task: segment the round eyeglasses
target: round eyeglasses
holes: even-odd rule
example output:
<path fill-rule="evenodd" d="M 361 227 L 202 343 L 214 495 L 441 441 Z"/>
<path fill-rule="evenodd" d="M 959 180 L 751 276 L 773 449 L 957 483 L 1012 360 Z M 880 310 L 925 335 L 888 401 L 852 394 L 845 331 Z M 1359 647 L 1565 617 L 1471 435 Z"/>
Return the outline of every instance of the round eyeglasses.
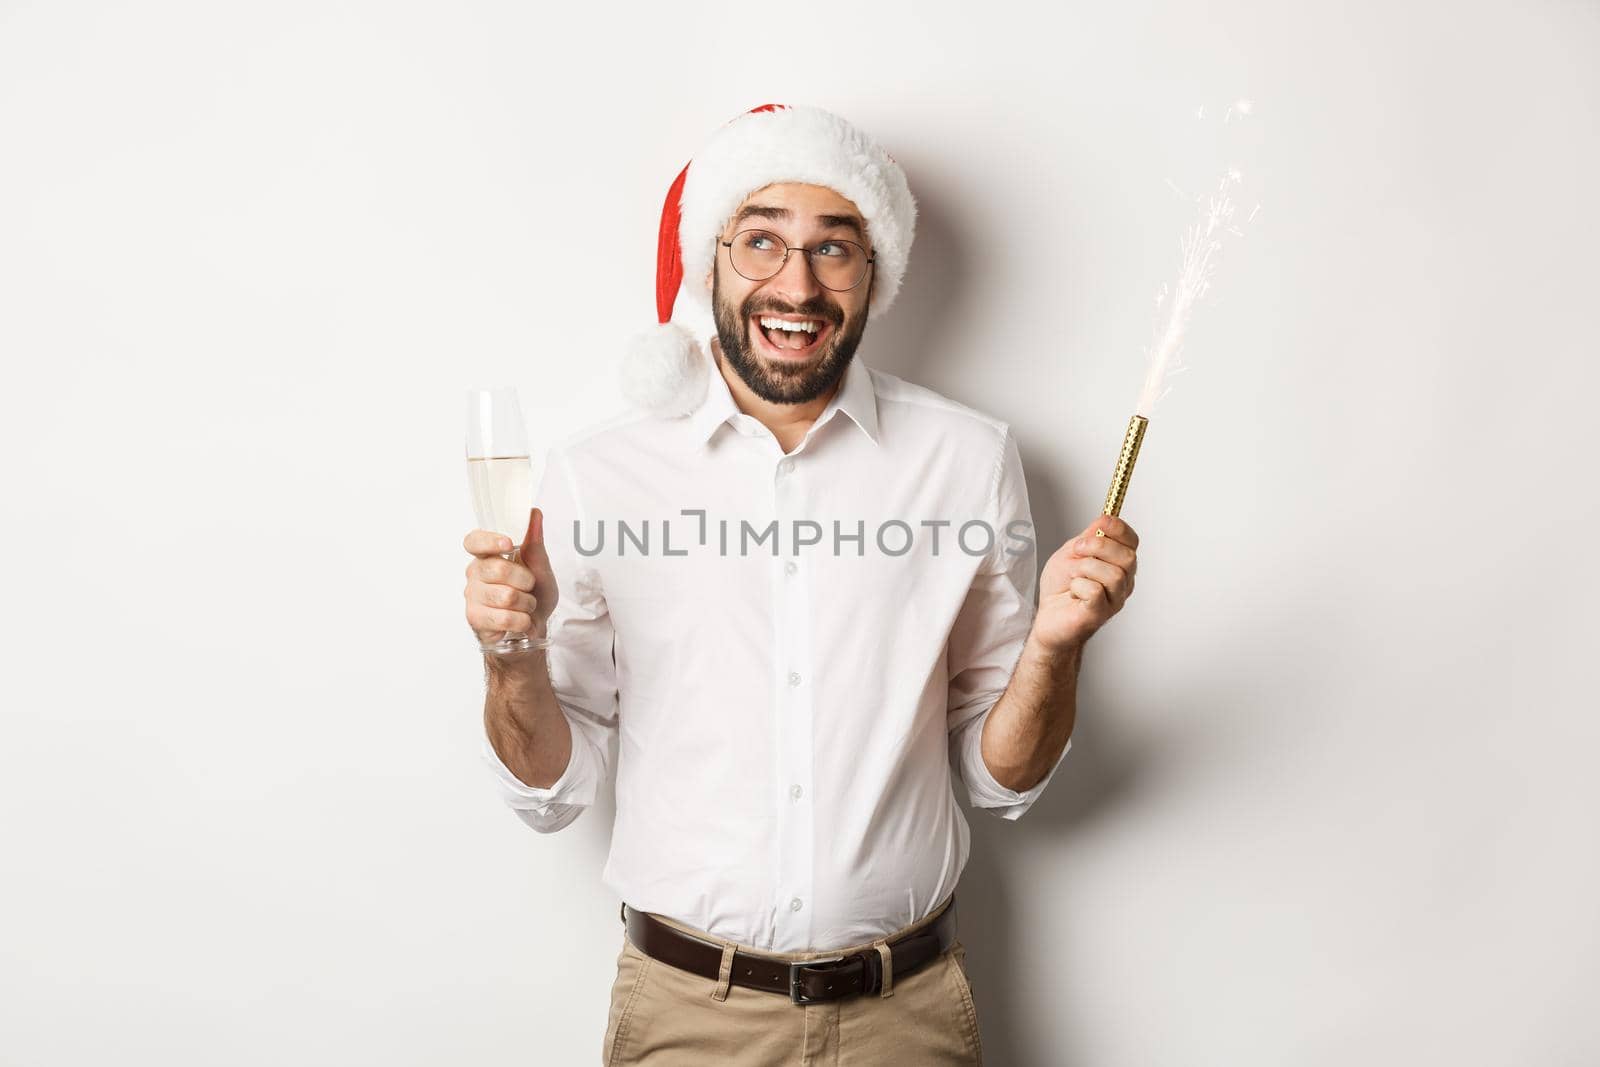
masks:
<path fill-rule="evenodd" d="M 806 255 L 811 271 L 819 284 L 832 291 L 847 291 L 858 286 L 875 260 L 875 255 L 869 256 L 863 246 L 850 240 L 830 239 L 811 249 L 788 245 L 777 235 L 761 229 L 748 229 L 735 234 L 732 240 L 718 242 L 730 250 L 730 261 L 735 271 L 746 280 L 761 282 L 776 276 L 784 267 L 791 252 L 799 251 Z"/>

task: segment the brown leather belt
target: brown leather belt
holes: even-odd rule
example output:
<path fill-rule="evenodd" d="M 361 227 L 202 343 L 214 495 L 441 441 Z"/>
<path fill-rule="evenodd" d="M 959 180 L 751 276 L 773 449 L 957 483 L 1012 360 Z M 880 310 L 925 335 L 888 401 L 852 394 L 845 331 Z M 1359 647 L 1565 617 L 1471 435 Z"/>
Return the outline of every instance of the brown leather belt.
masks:
<path fill-rule="evenodd" d="M 787 995 L 796 1005 L 882 991 L 883 961 L 876 947 L 854 953 L 796 962 L 736 949 L 732 961 L 731 984 Z M 623 903 L 621 913 L 629 940 L 642 952 L 659 961 L 715 981 L 720 978 L 723 946 L 693 936 Z M 891 975 L 894 982 L 916 971 L 949 950 L 957 938 L 954 894 L 938 917 L 916 932 L 888 942 L 891 958 Z"/>

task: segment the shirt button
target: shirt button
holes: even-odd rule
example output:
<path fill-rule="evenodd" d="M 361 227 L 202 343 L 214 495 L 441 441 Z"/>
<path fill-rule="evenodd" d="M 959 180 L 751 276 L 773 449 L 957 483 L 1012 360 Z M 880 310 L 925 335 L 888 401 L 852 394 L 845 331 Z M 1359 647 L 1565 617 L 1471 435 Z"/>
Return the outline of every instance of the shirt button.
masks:
<path fill-rule="evenodd" d="M 799 799 L 802 795 L 803 791 L 801 786 L 795 783 L 790 790 L 790 796 L 794 799 Z"/>
<path fill-rule="evenodd" d="M 778 468 L 780 474 L 788 474 L 792 472 L 794 465 L 793 460 L 789 459 L 784 459 L 779 463 Z"/>
<path fill-rule="evenodd" d="M 798 686 L 801 680 L 801 676 L 796 672 L 790 672 L 788 676 L 788 682 L 791 687 Z"/>
<path fill-rule="evenodd" d="M 796 563 L 792 560 L 786 562 L 784 568 L 786 575 L 793 575 L 797 573 L 798 567 Z"/>
<path fill-rule="evenodd" d="M 802 902 L 800 898 L 795 897 L 790 900 L 790 907 L 792 911 L 799 911 L 802 907 Z"/>

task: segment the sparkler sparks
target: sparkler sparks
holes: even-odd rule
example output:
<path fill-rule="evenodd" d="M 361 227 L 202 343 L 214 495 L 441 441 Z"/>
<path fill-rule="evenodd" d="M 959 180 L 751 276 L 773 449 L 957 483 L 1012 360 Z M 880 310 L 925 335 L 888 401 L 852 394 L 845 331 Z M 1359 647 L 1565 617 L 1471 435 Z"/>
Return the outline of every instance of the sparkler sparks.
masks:
<path fill-rule="evenodd" d="M 1147 352 L 1149 364 L 1134 413 L 1130 420 L 1103 510 L 1105 514 L 1116 515 L 1120 512 L 1153 408 L 1171 389 L 1171 379 L 1189 368 L 1181 359 L 1185 335 L 1195 306 L 1209 293 L 1222 248 L 1227 238 L 1244 236 L 1242 226 L 1254 221 L 1262 206 L 1257 202 L 1242 223 L 1235 223 L 1235 189 L 1245 178 L 1238 167 L 1224 168 L 1213 192 L 1189 197 L 1170 177 L 1166 183 L 1177 195 L 1196 204 L 1197 216 L 1180 241 L 1180 270 L 1170 289 L 1164 284 L 1156 298 L 1154 340 Z M 1241 98 L 1230 105 L 1223 117 L 1223 125 L 1253 114 L 1254 102 Z M 1205 106 L 1196 110 L 1196 119 L 1205 120 Z"/>
<path fill-rule="evenodd" d="M 1149 418 L 1156 404 L 1171 390 L 1170 379 L 1189 368 L 1182 361 L 1182 347 L 1193 309 L 1210 290 L 1225 238 L 1245 236 L 1242 226 L 1254 221 L 1262 205 L 1255 204 L 1241 223 L 1233 221 L 1237 207 L 1233 193 L 1245 177 L 1237 167 L 1228 167 L 1220 176 L 1213 192 L 1190 197 L 1169 178 L 1165 182 L 1178 195 L 1197 204 L 1198 217 L 1187 230 L 1180 244 L 1180 270 L 1171 287 L 1164 285 L 1156 297 L 1156 325 L 1152 347 L 1147 350 L 1149 366 L 1135 410 L 1140 417 Z M 1230 106 L 1223 122 L 1229 121 L 1234 115 L 1247 116 L 1255 109 L 1252 100 L 1240 99 Z M 1204 105 L 1198 109 L 1198 118 L 1204 116 Z"/>

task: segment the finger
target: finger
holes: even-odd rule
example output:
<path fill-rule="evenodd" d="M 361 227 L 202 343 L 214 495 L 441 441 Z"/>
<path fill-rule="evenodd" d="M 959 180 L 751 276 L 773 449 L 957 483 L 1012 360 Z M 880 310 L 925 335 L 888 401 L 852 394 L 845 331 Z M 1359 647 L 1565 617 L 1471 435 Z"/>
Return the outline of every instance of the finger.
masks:
<path fill-rule="evenodd" d="M 467 552 L 480 557 L 492 556 L 511 551 L 513 547 L 508 537 L 491 531 L 476 529 L 467 534 L 463 544 Z"/>
<path fill-rule="evenodd" d="M 1121 542 L 1108 537 L 1095 537 L 1091 535 L 1086 537 L 1082 537 L 1073 542 L 1072 549 L 1075 555 L 1082 558 L 1096 558 L 1129 570 L 1136 563 L 1136 554 L 1134 550 Z"/>
<path fill-rule="evenodd" d="M 480 639 L 487 642 L 498 638 L 504 631 L 496 629 L 489 617 L 488 613 L 493 610 L 475 601 L 469 595 L 467 602 L 465 615 L 467 624 Z"/>
<path fill-rule="evenodd" d="M 1100 515 L 1085 531 L 1086 536 L 1098 539 L 1112 539 L 1134 549 L 1138 547 L 1139 537 L 1132 527 L 1119 516 Z"/>
<path fill-rule="evenodd" d="M 535 577 L 534 572 L 522 564 L 494 556 L 495 557 L 475 559 L 467 568 L 467 575 L 469 579 L 487 584 L 508 585 L 531 593 L 535 587 Z"/>
<path fill-rule="evenodd" d="M 524 613 L 506 609 L 493 608 L 478 604 L 469 605 L 467 619 L 473 629 L 482 633 L 496 632 L 527 633 L 532 627 L 532 617 Z"/>
<path fill-rule="evenodd" d="M 1123 585 L 1126 579 L 1126 572 L 1119 566 L 1094 557 L 1075 557 L 1068 569 L 1068 574 L 1088 578 L 1097 582 L 1109 589 Z"/>
<path fill-rule="evenodd" d="M 1078 558 L 1068 572 L 1076 577 L 1092 581 L 1103 589 L 1105 601 L 1109 604 L 1120 607 L 1131 591 L 1131 576 L 1119 567 L 1093 558 Z"/>
<path fill-rule="evenodd" d="M 468 600 L 482 604 L 488 607 L 519 611 L 532 616 L 536 613 L 537 600 L 532 594 L 508 585 L 493 585 L 475 582 L 469 584 L 465 594 Z"/>
<path fill-rule="evenodd" d="M 1075 577 L 1069 582 L 1068 591 L 1074 598 L 1091 605 L 1105 597 L 1105 589 L 1099 583 L 1087 578 Z"/>

